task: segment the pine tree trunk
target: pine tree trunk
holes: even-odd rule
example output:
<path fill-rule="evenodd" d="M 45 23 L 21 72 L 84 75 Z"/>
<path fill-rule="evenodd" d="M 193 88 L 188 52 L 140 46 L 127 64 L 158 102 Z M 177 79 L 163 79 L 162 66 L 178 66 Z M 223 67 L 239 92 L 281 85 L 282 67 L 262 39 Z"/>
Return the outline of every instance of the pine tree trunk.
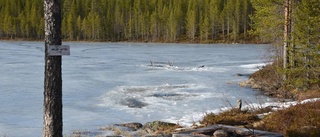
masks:
<path fill-rule="evenodd" d="M 290 11 L 291 1 L 289 0 L 285 0 L 284 14 L 285 18 L 284 33 L 284 37 L 283 54 L 283 67 L 284 69 L 288 68 L 289 60 L 288 49 L 290 41 L 290 35 L 291 31 L 290 29 L 291 25 L 290 20 Z"/>
<path fill-rule="evenodd" d="M 48 50 L 49 45 L 61 45 L 61 4 L 60 0 L 44 0 L 44 7 L 45 29 L 45 61 L 44 96 L 44 112 L 43 119 L 44 117 L 43 137 L 62 137 L 62 88 L 61 65 L 61 56 L 48 56 Z"/>

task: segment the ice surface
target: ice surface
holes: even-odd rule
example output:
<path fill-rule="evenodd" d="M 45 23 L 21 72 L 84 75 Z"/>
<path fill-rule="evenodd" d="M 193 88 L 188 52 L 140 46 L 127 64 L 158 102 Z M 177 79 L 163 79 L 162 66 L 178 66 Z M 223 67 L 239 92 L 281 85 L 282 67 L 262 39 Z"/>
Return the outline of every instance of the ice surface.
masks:
<path fill-rule="evenodd" d="M 244 74 L 252 73 L 255 66 L 262 66 L 265 61 L 259 56 L 270 46 L 266 45 L 212 45 L 182 44 L 150 44 L 128 43 L 100 43 L 68 42 L 62 44 L 71 46 L 71 56 L 63 56 L 63 77 L 63 110 L 64 134 L 69 134 L 76 130 L 97 130 L 101 126 L 118 123 L 133 122 L 139 122 L 143 123 L 156 120 L 163 120 L 188 125 L 201 119 L 205 113 L 213 112 L 217 114 L 220 110 L 236 105 L 236 100 L 241 99 L 252 103 L 267 102 L 272 100 L 251 89 L 238 86 L 238 82 L 247 78 L 234 75 L 238 73 Z M 44 61 L 44 42 L 6 41 L 0 41 L 0 105 L 0 136 L 42 136 Z M 150 66 L 150 61 L 173 62 L 173 66 L 157 67 Z"/>

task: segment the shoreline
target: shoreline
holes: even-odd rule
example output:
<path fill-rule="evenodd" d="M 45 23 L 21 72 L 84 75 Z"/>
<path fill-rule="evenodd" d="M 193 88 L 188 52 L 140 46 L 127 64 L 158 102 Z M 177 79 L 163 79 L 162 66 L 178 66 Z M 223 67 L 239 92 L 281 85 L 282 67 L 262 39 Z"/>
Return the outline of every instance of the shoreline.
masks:
<path fill-rule="evenodd" d="M 112 125 L 108 125 L 100 127 L 95 131 L 73 131 L 73 135 L 91 135 L 114 136 L 124 136 L 128 135 L 136 137 L 140 136 L 142 134 L 149 137 L 155 137 L 160 135 L 162 136 L 166 136 L 170 137 L 174 134 L 178 134 L 188 132 L 190 132 L 197 129 L 201 131 L 204 128 L 210 127 L 210 125 L 206 126 L 202 124 L 196 124 L 189 126 L 182 126 L 177 123 L 173 123 L 161 121 L 153 121 L 145 123 L 133 122 L 135 123 L 117 123 Z M 308 99 L 300 101 L 276 102 L 269 102 L 262 104 L 257 103 L 249 104 L 243 106 L 242 111 L 252 111 L 262 109 L 271 108 L 270 112 L 266 112 L 256 115 L 262 119 L 267 116 L 274 112 L 286 109 L 299 105 L 309 103 L 313 103 L 319 101 L 320 103 L 320 98 L 311 98 L 313 99 Z M 203 114 L 204 118 L 206 114 L 214 113 L 216 115 L 226 112 L 231 111 L 236 107 L 226 107 L 220 109 L 220 112 L 208 111 Z M 227 125 L 233 128 L 239 129 L 243 126 L 232 126 L 232 123 L 226 123 L 224 124 L 217 124 L 216 126 L 222 125 Z M 269 134 L 275 134 L 275 132 L 269 132 Z M 276 133 L 280 136 L 281 134 Z M 259 122 L 256 123 L 259 124 Z M 262 131 L 265 132 L 267 131 Z"/>
<path fill-rule="evenodd" d="M 263 121 L 267 118 L 272 114 L 291 109 L 294 109 L 300 105 L 320 102 L 320 98 L 315 97 L 302 100 L 288 99 L 281 97 L 276 97 L 268 92 L 262 90 L 260 89 L 264 88 L 249 75 L 248 79 L 240 82 L 237 84 L 244 88 L 251 88 L 260 92 L 266 96 L 274 97 L 280 101 L 260 103 L 255 103 L 247 104 L 242 107 L 241 112 L 254 111 L 259 111 L 267 109 L 269 111 L 265 111 L 255 114 L 260 120 L 253 123 L 252 128 L 253 129 L 259 128 L 259 126 L 264 125 Z M 169 123 L 171 124 L 175 124 L 179 126 L 178 128 L 174 128 L 162 129 L 156 128 L 160 130 L 153 130 L 151 132 L 142 127 L 139 129 L 134 131 L 126 129 L 123 130 L 123 127 L 130 129 L 130 126 L 123 126 L 117 127 L 109 125 L 106 132 L 104 129 L 104 135 L 113 135 L 130 134 L 130 136 L 137 136 L 137 132 L 146 134 L 145 136 L 155 137 L 160 135 L 165 136 L 172 137 L 170 136 L 179 137 L 180 133 L 184 137 L 185 133 L 190 134 L 187 136 L 197 137 L 193 135 L 197 133 L 204 135 L 210 126 L 201 124 L 201 123 L 207 116 L 211 114 L 218 116 L 226 112 L 233 111 L 237 107 L 224 107 L 219 109 L 221 111 L 210 110 L 212 111 L 207 111 L 202 113 L 201 119 L 194 119 L 194 121 L 199 121 L 200 123 L 196 122 L 194 124 L 187 126 L 185 125 L 183 126 L 178 123 Z M 269 134 L 272 136 L 278 136 L 280 137 L 285 135 L 288 133 L 272 132 L 267 132 L 267 130 L 259 130 L 265 134 Z M 229 126 L 229 131 L 231 127 L 239 130 L 239 126 L 232 126 L 232 122 L 226 125 Z M 122 132 L 117 130 L 122 129 Z M 237 76 L 242 76 L 241 74 Z M 219 125 L 214 124 L 219 127 Z"/>
<path fill-rule="evenodd" d="M 171 44 L 169 43 L 180 44 L 270 44 L 272 43 L 259 42 L 255 40 L 249 40 L 248 42 L 241 40 L 237 41 L 239 42 L 227 41 L 217 40 L 210 42 L 199 42 L 201 41 L 190 42 L 186 40 L 187 41 L 159 41 L 149 41 L 137 40 L 129 41 L 125 40 L 121 41 L 100 40 L 62 40 L 62 44 L 64 42 L 87 42 L 91 43 L 98 42 L 115 43 L 166 43 Z M 44 42 L 44 38 L 42 39 L 34 39 L 16 38 L 12 38 L 14 39 L 8 38 L 0 38 L 0 41 L 27 41 L 34 42 L 32 41 L 40 42 Z"/>

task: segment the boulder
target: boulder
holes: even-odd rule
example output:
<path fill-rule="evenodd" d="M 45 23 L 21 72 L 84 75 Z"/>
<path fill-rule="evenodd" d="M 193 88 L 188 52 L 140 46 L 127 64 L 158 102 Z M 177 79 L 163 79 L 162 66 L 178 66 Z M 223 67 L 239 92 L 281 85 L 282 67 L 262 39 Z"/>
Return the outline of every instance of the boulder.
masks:
<path fill-rule="evenodd" d="M 160 130 L 166 130 L 177 126 L 177 124 L 166 122 L 158 121 L 154 121 L 152 122 L 148 122 L 143 126 L 143 130 L 144 129 L 149 133 L 154 132 Z"/>
<path fill-rule="evenodd" d="M 125 123 L 123 124 L 115 124 L 115 126 L 120 126 L 129 128 L 133 130 L 134 131 L 135 131 L 143 127 L 144 126 L 140 123 Z"/>
<path fill-rule="evenodd" d="M 227 132 L 224 130 L 216 130 L 213 134 L 214 137 L 228 137 L 228 132 Z"/>
<path fill-rule="evenodd" d="M 148 104 L 138 100 L 139 99 L 131 98 L 127 98 L 125 99 L 121 101 L 120 100 L 120 104 L 127 106 L 131 108 L 141 108 L 147 106 Z"/>

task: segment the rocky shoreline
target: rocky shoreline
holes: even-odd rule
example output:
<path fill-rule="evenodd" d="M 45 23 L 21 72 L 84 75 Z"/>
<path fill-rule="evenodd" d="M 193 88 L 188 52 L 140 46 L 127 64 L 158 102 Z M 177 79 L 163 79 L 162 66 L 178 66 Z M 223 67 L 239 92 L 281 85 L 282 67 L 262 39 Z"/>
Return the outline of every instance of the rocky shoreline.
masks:
<path fill-rule="evenodd" d="M 170 123 L 162 121 L 156 121 L 148 122 L 144 124 L 140 123 L 127 123 L 117 124 L 101 127 L 97 133 L 79 132 L 74 132 L 74 136 L 89 136 L 93 135 L 95 136 L 118 137 L 178 137 L 247 137 L 251 136 L 262 137 L 283 137 L 284 135 L 279 133 L 256 130 L 259 126 L 266 124 L 263 120 L 265 116 L 282 109 L 294 106 L 298 104 L 302 104 L 308 102 L 313 102 L 320 101 L 320 98 L 314 98 L 316 99 L 304 100 L 300 102 L 296 101 L 288 102 L 276 102 L 268 104 L 264 106 L 258 106 L 260 107 L 257 113 L 251 113 L 259 120 L 249 124 L 245 122 L 237 122 L 232 120 L 222 121 L 212 124 L 207 124 L 195 125 L 191 127 L 183 127 L 179 125 L 174 123 Z M 248 79 L 237 84 L 243 87 L 252 88 L 261 91 L 262 87 L 261 84 L 252 78 L 249 77 Z M 240 114 L 248 115 L 247 111 L 254 111 L 252 110 L 242 110 L 238 108 L 231 108 L 230 112 L 235 110 L 236 114 L 229 113 L 228 115 L 242 115 Z M 244 76 L 241 74 L 237 74 L 237 76 Z M 264 94 L 268 95 L 271 94 L 267 92 Z M 261 110 L 268 110 L 262 112 Z M 219 116 L 220 114 L 216 115 Z"/>
<path fill-rule="evenodd" d="M 261 89 L 262 88 L 261 85 L 260 85 L 252 78 L 247 79 L 249 80 L 245 80 L 239 83 L 240 86 L 242 87 L 246 87 L 254 89 Z"/>
<path fill-rule="evenodd" d="M 267 106 L 261 106 L 257 113 L 252 114 L 256 119 L 261 119 L 250 124 L 246 122 L 237 122 L 230 119 L 223 115 L 224 120 L 216 123 L 212 125 L 208 125 L 203 123 L 200 125 L 196 125 L 192 127 L 183 127 L 177 124 L 168 122 L 158 121 L 148 122 L 144 124 L 140 123 L 129 123 L 117 124 L 100 128 L 100 133 L 99 135 L 111 137 L 167 137 L 247 137 L 251 136 L 260 137 L 283 137 L 284 135 L 279 133 L 257 130 L 257 126 L 258 127 L 265 124 L 264 121 L 261 121 L 265 116 L 275 112 L 281 110 L 301 104 L 309 103 L 320 101 L 320 98 L 314 98 L 301 101 L 283 102 L 276 102 Z M 236 108 L 234 108 L 228 111 L 236 113 L 228 113 L 228 115 L 248 115 L 248 110 L 242 110 L 240 111 Z M 260 111 L 265 109 L 269 110 L 264 112 Z M 300 128 L 305 128 L 304 126 Z M 237 120 L 237 116 L 235 117 Z M 250 120 L 250 118 L 246 120 Z"/>
<path fill-rule="evenodd" d="M 140 123 L 133 123 L 115 124 L 111 126 L 100 128 L 105 133 L 99 135 L 110 137 L 124 137 L 128 136 L 135 137 L 249 137 L 253 136 L 258 137 L 283 137 L 283 135 L 281 134 L 270 132 L 252 129 L 244 126 L 234 126 L 219 124 L 209 126 L 205 127 L 197 127 L 183 128 L 177 124 L 160 121 L 154 121 L 152 122 L 148 122 L 144 125 Z M 82 135 L 79 131 L 78 136 Z"/>
<path fill-rule="evenodd" d="M 279 95 L 279 93 L 278 93 L 272 89 L 270 89 L 266 86 L 264 86 L 264 85 L 261 81 L 257 80 L 256 80 L 253 78 L 250 77 L 246 80 L 242 81 L 238 83 L 241 87 L 251 88 L 255 90 L 259 91 L 265 95 L 267 96 L 279 98 L 283 98 L 283 95 Z"/>
<path fill-rule="evenodd" d="M 74 132 L 73 135 L 77 136 L 90 135 L 112 137 L 124 137 L 128 136 L 133 137 L 212 137 L 241 137 L 253 136 L 276 137 L 281 137 L 284 135 L 275 133 L 257 130 L 252 129 L 248 128 L 243 124 L 235 123 L 220 123 L 215 125 L 207 126 L 201 125 L 197 125 L 190 127 L 183 127 L 177 124 L 161 121 L 151 121 L 153 122 L 148 122 L 144 124 L 138 122 L 128 123 L 122 123 L 101 127 L 97 133 L 83 132 Z M 256 89 L 261 89 L 261 86 L 254 81 L 256 80 L 250 78 L 239 83 L 240 86 L 245 87 Z M 238 76 L 251 76 L 248 74 L 235 74 Z M 232 125 L 238 125 L 236 126 L 230 126 Z"/>

